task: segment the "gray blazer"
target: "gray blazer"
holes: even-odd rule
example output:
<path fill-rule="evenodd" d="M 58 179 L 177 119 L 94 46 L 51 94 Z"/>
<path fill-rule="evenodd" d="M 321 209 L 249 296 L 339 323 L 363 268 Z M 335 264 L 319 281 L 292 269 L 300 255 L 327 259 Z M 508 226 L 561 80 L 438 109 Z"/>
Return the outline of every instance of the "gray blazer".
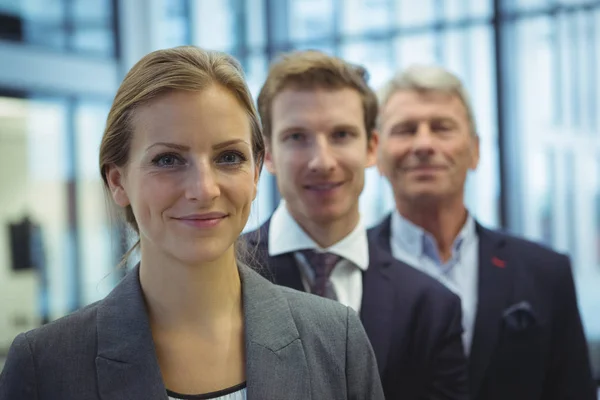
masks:
<path fill-rule="evenodd" d="M 52 399 L 69 400 L 166 400 L 167 396 L 157 359 L 139 279 L 139 268 L 135 267 L 105 299 L 57 321 L 18 336 L 11 347 L 0 381 L 0 400 Z M 357 315 L 352 310 L 335 302 L 271 284 L 248 267 L 240 265 L 239 269 L 242 283 L 246 342 L 246 371 L 248 399 L 384 399 L 373 351 Z"/>

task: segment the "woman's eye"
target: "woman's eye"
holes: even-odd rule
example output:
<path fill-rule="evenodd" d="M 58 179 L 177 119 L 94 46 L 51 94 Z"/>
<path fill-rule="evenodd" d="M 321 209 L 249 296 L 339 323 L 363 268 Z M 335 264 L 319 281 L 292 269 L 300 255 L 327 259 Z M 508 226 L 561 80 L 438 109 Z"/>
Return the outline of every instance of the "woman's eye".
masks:
<path fill-rule="evenodd" d="M 245 160 L 244 156 L 238 153 L 232 152 L 228 152 L 230 153 L 224 153 L 219 159 L 219 164 L 235 165 L 239 164 Z"/>
<path fill-rule="evenodd" d="M 182 162 L 180 158 L 176 155 L 172 154 L 163 154 L 165 155 L 160 155 L 156 157 L 153 161 L 154 164 L 159 167 L 166 167 L 164 168 L 174 167 L 178 165 L 182 164 Z"/>

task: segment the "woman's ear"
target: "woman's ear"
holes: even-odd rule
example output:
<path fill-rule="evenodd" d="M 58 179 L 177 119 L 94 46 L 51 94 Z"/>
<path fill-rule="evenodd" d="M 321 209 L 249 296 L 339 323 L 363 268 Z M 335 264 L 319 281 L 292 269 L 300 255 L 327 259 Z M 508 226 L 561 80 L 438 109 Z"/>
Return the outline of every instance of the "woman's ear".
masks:
<path fill-rule="evenodd" d="M 118 206 L 125 207 L 130 205 L 130 201 L 126 192 L 124 185 L 124 174 L 123 169 L 119 168 L 114 165 L 107 166 L 106 176 L 110 191 L 113 199 Z"/>

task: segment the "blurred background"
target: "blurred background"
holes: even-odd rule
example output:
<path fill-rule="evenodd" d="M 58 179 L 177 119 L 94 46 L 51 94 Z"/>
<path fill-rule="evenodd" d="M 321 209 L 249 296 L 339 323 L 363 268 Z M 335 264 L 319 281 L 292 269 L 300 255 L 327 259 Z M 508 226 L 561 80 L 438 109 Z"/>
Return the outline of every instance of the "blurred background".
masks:
<path fill-rule="evenodd" d="M 460 75 L 471 93 L 481 137 L 481 164 L 469 178 L 467 196 L 470 209 L 482 223 L 544 243 L 571 256 L 583 319 L 597 379 L 600 373 L 600 1 L 551 0 L 0 0 L 0 239 L 0 360 L 18 333 L 57 318 L 105 296 L 122 275 L 116 267 L 128 243 L 124 233 L 108 210 L 98 169 L 98 149 L 107 113 L 117 88 L 126 71 L 148 51 L 187 43 L 224 51 L 236 56 L 244 66 L 252 92 L 256 95 L 266 75 L 269 62 L 282 51 L 316 48 L 366 66 L 370 73 L 370 84 L 376 89 L 397 70 L 414 63 L 439 63 Z M 369 171 L 360 206 L 367 224 L 374 225 L 393 207 L 390 189 L 374 169 Z M 279 201 L 274 179 L 265 171 L 247 228 L 254 229 L 268 217 Z"/>

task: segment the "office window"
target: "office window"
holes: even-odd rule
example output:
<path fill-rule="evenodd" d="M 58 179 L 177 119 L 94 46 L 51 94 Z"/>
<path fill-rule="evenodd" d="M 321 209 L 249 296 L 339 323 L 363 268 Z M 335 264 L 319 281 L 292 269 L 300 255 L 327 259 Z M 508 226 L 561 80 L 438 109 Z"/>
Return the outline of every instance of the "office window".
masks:
<path fill-rule="evenodd" d="M 485 19 L 487 18 L 491 18 L 493 14 L 493 0 L 469 0 L 467 10 L 468 8 L 470 17 L 475 18 L 481 18 Z"/>
<path fill-rule="evenodd" d="M 268 71 L 268 61 L 263 53 L 253 53 L 243 62 L 247 84 L 255 100 L 258 96 L 259 92 L 266 78 Z"/>
<path fill-rule="evenodd" d="M 395 52 L 395 64 L 398 69 L 405 68 L 413 64 L 435 64 L 438 60 L 438 56 L 436 53 L 436 34 L 432 31 L 427 31 L 423 33 L 402 35 L 396 38 L 394 42 Z"/>
<path fill-rule="evenodd" d="M 263 168 L 258 187 L 257 196 L 252 205 L 251 212 L 243 232 L 251 231 L 259 227 L 265 220 L 269 218 L 273 210 L 278 205 L 274 203 L 274 190 L 275 184 L 274 177 L 267 172 L 266 168 Z M 263 53 L 256 53 L 251 55 L 244 61 L 244 67 L 249 88 L 254 98 L 256 99 L 267 75 L 268 63 Z"/>
<path fill-rule="evenodd" d="M 480 143 L 480 161 L 476 170 L 468 175 L 465 200 L 469 209 L 478 219 L 482 223 L 489 227 L 496 227 L 500 224 L 498 211 L 500 205 L 498 141 L 496 107 L 495 74 L 492 29 L 486 24 L 451 30 L 445 32 L 443 58 L 442 64 L 457 74 L 463 82 L 470 96 L 478 131 Z"/>
<path fill-rule="evenodd" d="M 401 27 L 424 27 L 432 25 L 438 18 L 436 0 L 421 0 L 417 1 L 411 0 L 394 0 L 397 16 L 397 25 Z"/>
<path fill-rule="evenodd" d="M 252 205 L 251 211 L 246 225 L 244 228 L 243 232 L 249 232 L 258 228 L 271 216 L 272 212 L 278 205 L 273 201 L 274 197 L 273 189 L 275 184 L 274 182 L 274 178 L 264 167 L 259 182 L 257 192 L 257 196 Z"/>
<path fill-rule="evenodd" d="M 446 21 L 457 21 L 466 18 L 470 17 L 469 8 L 469 3 L 463 0 L 446 0 L 443 4 L 443 19 Z"/>
<path fill-rule="evenodd" d="M 379 88 L 393 75 L 394 71 L 391 47 L 390 43 L 385 41 L 376 41 L 354 41 L 345 43 L 341 49 L 340 56 L 350 62 L 358 64 L 366 68 L 368 73 L 368 83 L 374 88 Z"/>
<path fill-rule="evenodd" d="M 114 55 L 114 46 L 115 38 L 113 28 L 113 9 L 111 0 L 96 0 L 92 2 L 85 0 L 71 0 L 70 11 L 71 15 L 72 31 L 70 34 L 71 48 L 77 52 L 89 52 L 95 54 L 110 56 Z"/>
<path fill-rule="evenodd" d="M 593 1 L 587 0 L 557 0 L 556 2 L 562 5 L 586 5 L 590 3 L 593 3 Z"/>
<path fill-rule="evenodd" d="M 501 2 L 503 10 L 508 11 L 525 11 L 529 10 L 542 9 L 550 5 L 550 3 L 555 3 L 550 0 L 503 0 Z"/>
<path fill-rule="evenodd" d="M 3 20 L 2 38 L 5 39 L 29 43 L 37 45 L 59 49 L 65 49 L 67 42 L 67 33 L 65 28 L 66 22 L 66 10 L 62 0 L 52 0 L 48 1 L 36 0 L 29 0 L 18 3 L 16 2 L 8 2 L 4 1 L 0 2 L 0 14 Z"/>
<path fill-rule="evenodd" d="M 519 190 L 518 198 L 522 201 L 523 217 L 519 226 L 511 225 L 514 229 L 525 235 L 536 237 L 540 236 L 540 220 L 548 218 L 538 215 L 544 208 L 544 186 L 540 172 L 546 169 L 552 162 L 544 164 L 541 160 L 546 159 L 549 149 L 544 149 L 544 144 L 549 142 L 548 136 L 560 136 L 560 131 L 556 129 L 557 123 L 554 114 L 555 109 L 566 110 L 556 91 L 561 89 L 553 45 L 554 35 L 549 17 L 542 17 L 514 23 L 508 26 L 512 34 L 510 39 L 515 51 L 513 66 L 518 73 L 511 77 L 511 98 L 516 102 L 506 111 L 514 114 L 513 121 L 520 121 L 509 129 L 510 141 L 514 149 L 520 152 L 509 156 L 515 163 L 514 175 L 518 173 L 523 183 L 513 190 Z"/>
<path fill-rule="evenodd" d="M 357 42 L 351 41 L 341 47 L 341 57 L 351 62 L 361 65 L 367 69 L 368 75 L 368 82 L 376 91 L 395 73 L 390 41 L 373 41 Z M 359 204 L 363 222 L 367 226 L 376 225 L 393 207 L 393 196 L 390 188 L 374 166 L 366 171 L 364 188 L 359 200 Z"/>
<path fill-rule="evenodd" d="M 237 32 L 240 25 L 240 17 L 242 10 L 238 7 L 234 7 L 231 0 L 220 1 L 206 0 L 199 0 L 197 1 L 190 1 L 189 5 L 190 9 L 190 18 L 194 21 L 201 22 L 192 24 L 192 43 L 199 46 L 207 49 L 232 52 L 243 38 L 243 32 Z"/>
<path fill-rule="evenodd" d="M 68 108 L 66 102 L 59 98 L 44 98 L 28 99 L 0 98 L 0 154 L 0 192 L 1 202 L 0 218 L 6 229 L 0 230 L 0 235 L 5 239 L 0 241 L 2 296 L 3 312 L 0 316 L 5 319 L 0 325 L 4 329 L 8 329 L 0 337 L 11 338 L 20 331 L 37 326 L 41 321 L 53 319 L 74 309 L 75 303 L 72 293 L 74 260 L 68 209 L 68 187 L 69 175 L 67 134 L 68 124 Z M 12 238 L 3 237 L 10 232 L 8 226 L 27 227 L 28 235 Z M 23 261 L 23 266 L 15 264 L 22 254 L 36 254 Z M 16 320 L 22 321 L 17 326 Z"/>
<path fill-rule="evenodd" d="M 189 11 L 189 0 L 162 0 L 161 9 L 161 34 L 159 48 L 168 48 L 177 46 L 190 44 L 191 38 Z"/>
<path fill-rule="evenodd" d="M 266 33 L 265 6 L 266 8 L 265 0 L 246 0 L 244 6 L 243 5 L 246 15 L 244 23 L 246 27 L 246 43 L 248 47 L 256 49 L 264 47 L 266 43 Z"/>
<path fill-rule="evenodd" d="M 77 218 L 80 253 L 79 259 L 81 300 L 82 304 L 89 304 L 106 296 L 121 276 L 116 267 L 119 261 L 118 255 L 123 253 L 124 249 L 120 239 L 119 229 L 120 225 L 113 207 L 112 200 L 106 191 L 99 172 L 98 159 L 100 144 L 110 106 L 109 102 L 83 100 L 76 102 L 74 109 L 76 183 Z"/>
<path fill-rule="evenodd" d="M 109 106 L 109 100 L 86 101 L 55 97 L 31 95 L 27 98 L 0 98 L 0 211 L 0 222 L 7 228 L 0 231 L 0 299 L 3 306 L 0 315 L 0 348 L 6 348 L 10 343 L 2 342 L 13 338 L 18 333 L 63 316 L 106 295 L 121 275 L 116 266 L 123 251 L 116 220 L 108 211 L 109 202 L 105 195 L 98 169 L 98 152 Z M 29 232 L 26 236 L 12 232 Z"/>
<path fill-rule="evenodd" d="M 290 37 L 292 41 L 308 41 L 312 39 L 324 39 L 334 34 L 334 26 L 333 22 L 334 14 L 334 0 L 288 0 L 289 13 L 288 14 L 288 21 L 290 32 Z"/>
<path fill-rule="evenodd" d="M 19 2 L 7 0 L 0 0 L 0 39 L 14 41 L 71 52 L 109 57 L 115 57 L 114 11 L 112 0 L 99 0 L 91 2 L 84 0 L 24 0 Z"/>
<path fill-rule="evenodd" d="M 573 10 L 552 15 L 518 19 L 506 24 L 507 44 L 513 51 L 506 64 L 506 90 L 509 96 L 506 100 L 507 126 L 505 139 L 507 175 L 511 194 L 508 198 L 508 228 L 518 234 L 543 243 L 570 256 L 584 325 L 592 353 L 592 362 L 600 373 L 600 326 L 597 321 L 600 309 L 600 263 L 598 259 L 598 236 L 599 194 L 598 163 L 600 156 L 600 137 L 597 132 L 597 108 L 599 91 L 595 90 L 600 74 L 597 67 L 597 49 L 600 43 L 595 26 L 598 11 Z"/>
<path fill-rule="evenodd" d="M 347 0 L 341 11 L 341 32 L 345 35 L 350 35 L 389 30 L 393 24 L 393 14 L 391 14 L 390 0 Z"/>
<path fill-rule="evenodd" d="M 336 47 L 333 40 L 320 40 L 316 41 L 312 41 L 295 43 L 288 47 L 283 48 L 276 54 L 278 55 L 285 52 L 295 50 L 299 51 L 304 50 L 315 50 L 323 52 L 331 55 L 335 55 L 336 51 Z"/>

